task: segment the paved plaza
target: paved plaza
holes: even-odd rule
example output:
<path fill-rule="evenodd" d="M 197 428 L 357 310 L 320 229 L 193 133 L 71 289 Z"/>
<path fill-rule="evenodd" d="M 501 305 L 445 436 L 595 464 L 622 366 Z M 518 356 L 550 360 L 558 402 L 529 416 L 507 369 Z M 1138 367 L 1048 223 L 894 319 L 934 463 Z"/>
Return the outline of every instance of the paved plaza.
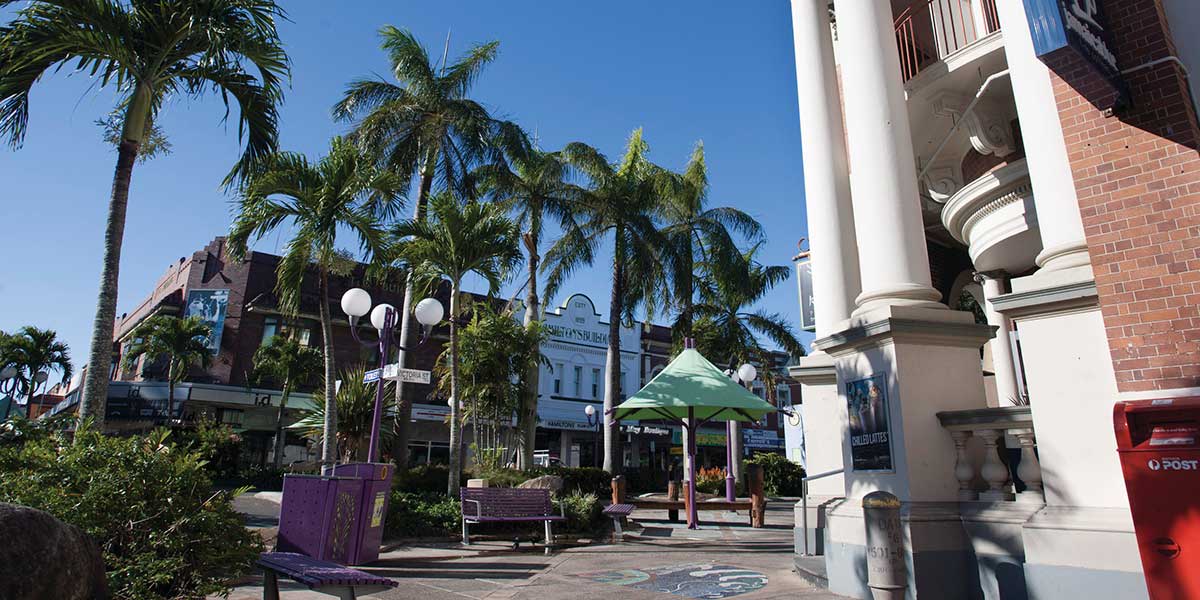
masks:
<path fill-rule="evenodd" d="M 745 515 L 721 512 L 701 512 L 705 527 L 690 532 L 681 524 L 667 522 L 665 512 L 639 511 L 625 542 L 618 544 L 592 543 L 562 547 L 547 555 L 539 544 L 512 551 L 510 542 L 484 541 L 467 549 L 456 543 L 422 543 L 395 547 L 382 555 L 380 561 L 362 569 L 398 580 L 398 588 L 372 597 L 385 599 L 460 600 L 464 598 L 483 599 L 621 598 L 630 600 L 674 597 L 759 600 L 790 598 L 833 599 L 842 598 L 812 586 L 793 573 L 792 503 L 786 501 L 769 504 L 766 528 L 752 530 Z M 252 513 L 248 522 L 269 525 L 270 502 L 252 498 L 238 508 Z M 284 600 L 314 600 L 324 597 L 289 581 L 280 581 Z M 235 589 L 229 598 L 236 600 L 262 599 L 261 583 L 257 579 Z"/>

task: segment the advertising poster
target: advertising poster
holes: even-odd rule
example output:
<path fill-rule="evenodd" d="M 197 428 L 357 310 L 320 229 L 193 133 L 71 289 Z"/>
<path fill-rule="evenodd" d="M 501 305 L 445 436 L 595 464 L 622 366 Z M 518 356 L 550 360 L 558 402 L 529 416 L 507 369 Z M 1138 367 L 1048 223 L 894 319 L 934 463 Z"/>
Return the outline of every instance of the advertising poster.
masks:
<path fill-rule="evenodd" d="M 890 442 L 890 428 L 888 404 L 886 393 L 886 374 L 877 374 L 864 379 L 848 382 L 846 388 L 852 467 L 854 471 L 890 471 L 894 469 Z"/>
<path fill-rule="evenodd" d="M 227 308 L 229 295 L 229 289 L 202 290 L 198 289 L 188 291 L 185 317 L 197 316 L 211 328 L 211 333 L 205 344 L 214 355 L 219 353 L 220 345 Z"/>
<path fill-rule="evenodd" d="M 816 327 L 815 320 L 815 311 L 812 282 L 812 270 L 811 259 L 804 259 L 796 263 L 800 302 L 800 329 L 807 331 L 815 331 Z"/>

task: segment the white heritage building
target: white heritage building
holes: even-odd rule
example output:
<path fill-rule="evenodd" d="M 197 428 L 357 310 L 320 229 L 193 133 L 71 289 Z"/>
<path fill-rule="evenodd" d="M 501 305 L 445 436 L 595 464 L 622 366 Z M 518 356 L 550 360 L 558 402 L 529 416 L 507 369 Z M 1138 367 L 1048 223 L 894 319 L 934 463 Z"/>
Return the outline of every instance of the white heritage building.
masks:
<path fill-rule="evenodd" d="M 790 372 L 802 381 L 806 461 L 809 474 L 845 470 L 810 483 L 806 532 L 797 504 L 797 548 L 820 554 L 831 591 L 867 599 L 866 543 L 861 498 L 878 489 L 899 496 L 909 598 L 1147 598 L 1147 589 L 1113 429 L 1114 402 L 1200 396 L 1200 163 L 1194 87 L 1200 83 L 1200 2 L 1185 0 L 791 0 L 816 322 L 815 353 Z M 980 319 L 964 309 L 971 299 L 982 309 Z"/>

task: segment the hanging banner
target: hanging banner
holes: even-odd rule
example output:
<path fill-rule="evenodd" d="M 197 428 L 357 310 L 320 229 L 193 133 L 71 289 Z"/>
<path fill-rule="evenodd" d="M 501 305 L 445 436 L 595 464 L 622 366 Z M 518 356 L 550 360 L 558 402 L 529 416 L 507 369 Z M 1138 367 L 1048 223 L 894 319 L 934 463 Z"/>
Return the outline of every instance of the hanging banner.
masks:
<path fill-rule="evenodd" d="M 206 341 L 206 345 L 213 354 L 219 354 L 224 322 L 226 314 L 229 296 L 229 289 L 220 289 L 206 290 L 199 289 L 195 290 L 189 290 L 185 312 L 185 317 L 197 316 L 212 329 Z"/>
<path fill-rule="evenodd" d="M 853 471 L 890 471 L 894 469 L 891 449 L 889 409 L 886 393 L 886 374 L 877 374 L 864 379 L 847 382 L 846 388 L 852 467 Z"/>

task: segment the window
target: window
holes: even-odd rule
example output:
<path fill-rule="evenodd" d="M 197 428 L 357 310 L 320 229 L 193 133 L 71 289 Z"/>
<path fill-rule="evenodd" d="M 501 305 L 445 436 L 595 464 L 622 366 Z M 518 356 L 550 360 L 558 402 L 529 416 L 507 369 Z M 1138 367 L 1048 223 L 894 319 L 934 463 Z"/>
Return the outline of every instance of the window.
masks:
<path fill-rule="evenodd" d="M 564 364 L 558 362 L 554 367 L 553 394 L 562 394 L 562 384 L 563 372 L 565 368 Z"/>
<path fill-rule="evenodd" d="M 600 369 L 593 367 L 592 372 L 591 397 L 594 399 L 599 399 L 600 380 L 601 378 Z"/>
<path fill-rule="evenodd" d="M 286 321 L 274 316 L 265 318 L 261 345 L 265 345 L 278 335 L 295 339 L 301 344 L 308 347 L 313 329 L 312 323 L 304 320 Z"/>
<path fill-rule="evenodd" d="M 244 410 L 239 409 L 219 408 L 217 418 L 218 422 L 225 425 L 229 425 L 233 427 L 241 427 L 243 423 Z"/>
<path fill-rule="evenodd" d="M 574 397 L 581 397 L 582 376 L 583 370 L 581 366 L 574 366 Z"/>

